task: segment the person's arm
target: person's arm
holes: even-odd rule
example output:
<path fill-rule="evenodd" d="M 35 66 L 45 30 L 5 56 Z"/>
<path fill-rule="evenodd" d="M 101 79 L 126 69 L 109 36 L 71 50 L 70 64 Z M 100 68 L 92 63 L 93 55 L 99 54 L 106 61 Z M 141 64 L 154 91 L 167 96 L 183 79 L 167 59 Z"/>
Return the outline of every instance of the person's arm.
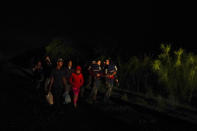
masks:
<path fill-rule="evenodd" d="M 113 72 L 112 76 L 115 76 L 117 72 L 115 72 L 117 71 Z"/>
<path fill-rule="evenodd" d="M 40 73 L 40 82 L 44 81 L 44 72 L 42 68 L 42 71 Z"/>
<path fill-rule="evenodd" d="M 37 65 L 35 65 L 32 69 L 32 73 L 35 74 L 35 72 L 36 72 L 38 68 L 37 69 Z"/>
<path fill-rule="evenodd" d="M 80 83 L 81 81 L 80 85 L 81 87 L 84 83 L 84 78 L 82 74 L 81 73 L 81 78 Z"/>
<path fill-rule="evenodd" d="M 117 74 L 117 69 L 118 71 L 117 66 L 115 66 L 115 70 L 112 75 L 113 75 L 113 76 Z"/>
<path fill-rule="evenodd" d="M 88 71 L 91 71 L 92 70 L 92 66 L 91 65 L 88 67 Z"/>
<path fill-rule="evenodd" d="M 108 71 L 109 70 L 105 69 L 105 77 L 109 77 Z"/>
<path fill-rule="evenodd" d="M 48 92 L 50 92 L 52 88 L 52 86 L 54 82 L 54 77 L 52 77 L 51 76 L 50 81 L 48 89 Z"/>
<path fill-rule="evenodd" d="M 97 77 L 99 77 L 103 74 L 101 72 L 102 70 L 101 66 L 100 68 L 99 66 L 99 70 L 97 74 Z"/>
<path fill-rule="evenodd" d="M 64 75 L 63 78 L 62 77 L 63 81 L 63 82 L 65 89 L 66 92 L 67 90 L 67 85 L 66 87 L 67 83 L 66 78 Z"/>
<path fill-rule="evenodd" d="M 115 66 L 115 70 L 117 73 L 118 69 L 117 66 Z"/>
<path fill-rule="evenodd" d="M 72 73 L 69 79 L 70 84 L 73 85 L 73 75 Z"/>

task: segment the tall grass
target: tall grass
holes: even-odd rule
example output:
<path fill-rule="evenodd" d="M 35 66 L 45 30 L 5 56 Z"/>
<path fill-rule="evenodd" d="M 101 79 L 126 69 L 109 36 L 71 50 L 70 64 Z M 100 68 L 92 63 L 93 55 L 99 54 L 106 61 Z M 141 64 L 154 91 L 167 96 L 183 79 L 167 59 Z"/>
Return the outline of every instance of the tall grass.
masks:
<path fill-rule="evenodd" d="M 80 55 L 80 53 L 74 48 L 69 45 L 64 41 L 60 39 L 54 39 L 48 44 L 49 45 L 45 47 L 46 53 L 52 57 L 52 59 L 56 59 L 60 57 L 67 59 L 71 59 L 73 56 L 75 59 L 79 59 Z"/>
<path fill-rule="evenodd" d="M 117 57 L 112 58 L 118 65 L 119 69 L 118 74 L 120 82 L 120 88 L 129 90 L 135 92 L 142 93 L 148 96 L 152 95 L 158 98 L 165 99 L 177 103 L 191 103 L 193 97 L 197 90 L 197 55 L 192 53 L 188 53 L 181 48 L 177 50 L 172 51 L 171 45 L 167 45 L 161 44 L 161 53 L 155 58 L 146 55 L 142 58 L 136 57 L 137 56 L 132 56 L 125 62 L 120 54 L 116 53 L 119 51 L 110 52 L 106 49 L 95 49 L 95 56 L 99 56 L 99 59 L 103 60 L 107 58 L 111 54 L 117 54 Z M 54 39 L 46 48 L 46 52 L 55 58 L 60 57 L 60 56 L 66 58 L 71 57 L 75 59 L 76 58 L 80 59 L 82 55 L 81 55 L 79 51 L 74 48 L 70 46 L 66 46 L 66 44 L 60 40 Z M 84 56 L 84 60 L 88 61 Z"/>
<path fill-rule="evenodd" d="M 154 59 L 148 56 L 145 56 L 141 59 L 133 55 L 126 63 L 120 63 L 120 71 L 119 69 L 121 87 L 133 91 L 146 94 L 153 95 L 157 97 L 161 97 L 170 101 L 174 103 L 191 103 L 193 96 L 196 92 L 197 86 L 197 55 L 190 53 L 185 52 L 182 48 L 174 51 L 171 50 L 171 46 L 167 45 L 161 44 L 161 53 Z"/>

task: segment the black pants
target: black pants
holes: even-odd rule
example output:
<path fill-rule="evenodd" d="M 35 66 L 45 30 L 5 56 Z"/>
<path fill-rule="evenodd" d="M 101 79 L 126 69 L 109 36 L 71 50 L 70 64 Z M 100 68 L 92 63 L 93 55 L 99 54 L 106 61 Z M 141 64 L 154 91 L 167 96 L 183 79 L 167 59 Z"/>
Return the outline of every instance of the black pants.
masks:
<path fill-rule="evenodd" d="M 52 89 L 52 93 L 54 101 L 54 106 L 57 106 L 55 107 L 60 108 L 63 103 L 63 97 L 64 89 L 61 87 L 55 87 Z"/>

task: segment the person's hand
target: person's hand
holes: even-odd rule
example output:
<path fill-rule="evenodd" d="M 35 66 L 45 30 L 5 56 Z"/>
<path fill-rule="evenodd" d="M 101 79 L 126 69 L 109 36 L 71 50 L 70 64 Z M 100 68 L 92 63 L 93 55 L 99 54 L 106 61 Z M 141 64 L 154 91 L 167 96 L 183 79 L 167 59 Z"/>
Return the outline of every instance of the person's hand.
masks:
<path fill-rule="evenodd" d="M 51 92 L 51 88 L 49 88 L 48 90 L 47 88 L 47 93 Z"/>
<path fill-rule="evenodd" d="M 47 95 L 49 92 L 49 90 L 47 89 L 44 90 L 45 95 Z"/>

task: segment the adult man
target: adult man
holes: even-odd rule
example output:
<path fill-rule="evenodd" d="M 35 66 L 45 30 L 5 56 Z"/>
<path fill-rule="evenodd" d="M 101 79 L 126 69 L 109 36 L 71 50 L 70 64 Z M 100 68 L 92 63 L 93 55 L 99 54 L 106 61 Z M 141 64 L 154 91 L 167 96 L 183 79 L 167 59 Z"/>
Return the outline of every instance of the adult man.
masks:
<path fill-rule="evenodd" d="M 41 88 L 43 80 L 44 80 L 43 69 L 41 61 L 38 61 L 36 65 L 34 66 L 32 70 L 33 72 L 33 80 L 36 86 L 36 90 L 37 89 Z"/>
<path fill-rule="evenodd" d="M 89 75 L 88 79 L 88 83 L 87 86 L 90 87 L 91 87 L 93 80 L 94 75 L 93 74 L 92 67 L 96 65 L 97 64 L 95 60 L 94 59 L 88 68 Z"/>
<path fill-rule="evenodd" d="M 104 98 L 105 102 L 107 99 L 108 101 L 111 95 L 112 89 L 114 85 L 114 82 L 115 76 L 117 72 L 117 66 L 111 63 L 109 59 L 107 59 L 106 62 L 105 72 L 106 80 L 106 84 L 107 90 L 105 96 L 105 100 Z"/>
<path fill-rule="evenodd" d="M 49 91 L 48 89 L 49 93 L 51 91 L 53 95 L 54 101 L 54 105 L 55 103 L 58 108 L 61 106 L 63 96 L 62 98 L 63 93 L 66 91 L 66 79 L 65 70 L 61 67 L 63 67 L 63 59 L 61 58 L 59 58 L 57 62 L 57 65 L 55 69 L 53 69 L 51 74 L 49 88 L 48 87 Z"/>
<path fill-rule="evenodd" d="M 98 89 L 101 83 L 101 79 L 102 71 L 101 64 L 101 60 L 99 60 L 98 59 L 97 64 L 92 65 L 93 80 L 93 86 L 90 96 L 91 98 L 92 96 L 92 100 L 95 102 L 96 101 L 96 97 L 97 95 Z"/>
<path fill-rule="evenodd" d="M 52 69 L 53 66 L 49 56 L 46 56 L 43 63 L 44 77 L 45 81 L 44 79 L 44 87 L 46 91 L 47 89 L 47 88 L 50 82 L 50 77 Z"/>
<path fill-rule="evenodd" d="M 43 84 L 44 78 L 43 69 L 41 61 L 38 61 L 35 66 L 34 66 L 32 70 L 33 72 L 33 84 L 35 87 L 34 89 L 33 87 L 32 94 L 34 94 L 36 96 L 36 100 L 40 100 L 36 102 L 39 102 L 42 98 L 43 93 L 44 95 L 43 91 L 44 93 L 42 86 L 43 88 Z"/>

